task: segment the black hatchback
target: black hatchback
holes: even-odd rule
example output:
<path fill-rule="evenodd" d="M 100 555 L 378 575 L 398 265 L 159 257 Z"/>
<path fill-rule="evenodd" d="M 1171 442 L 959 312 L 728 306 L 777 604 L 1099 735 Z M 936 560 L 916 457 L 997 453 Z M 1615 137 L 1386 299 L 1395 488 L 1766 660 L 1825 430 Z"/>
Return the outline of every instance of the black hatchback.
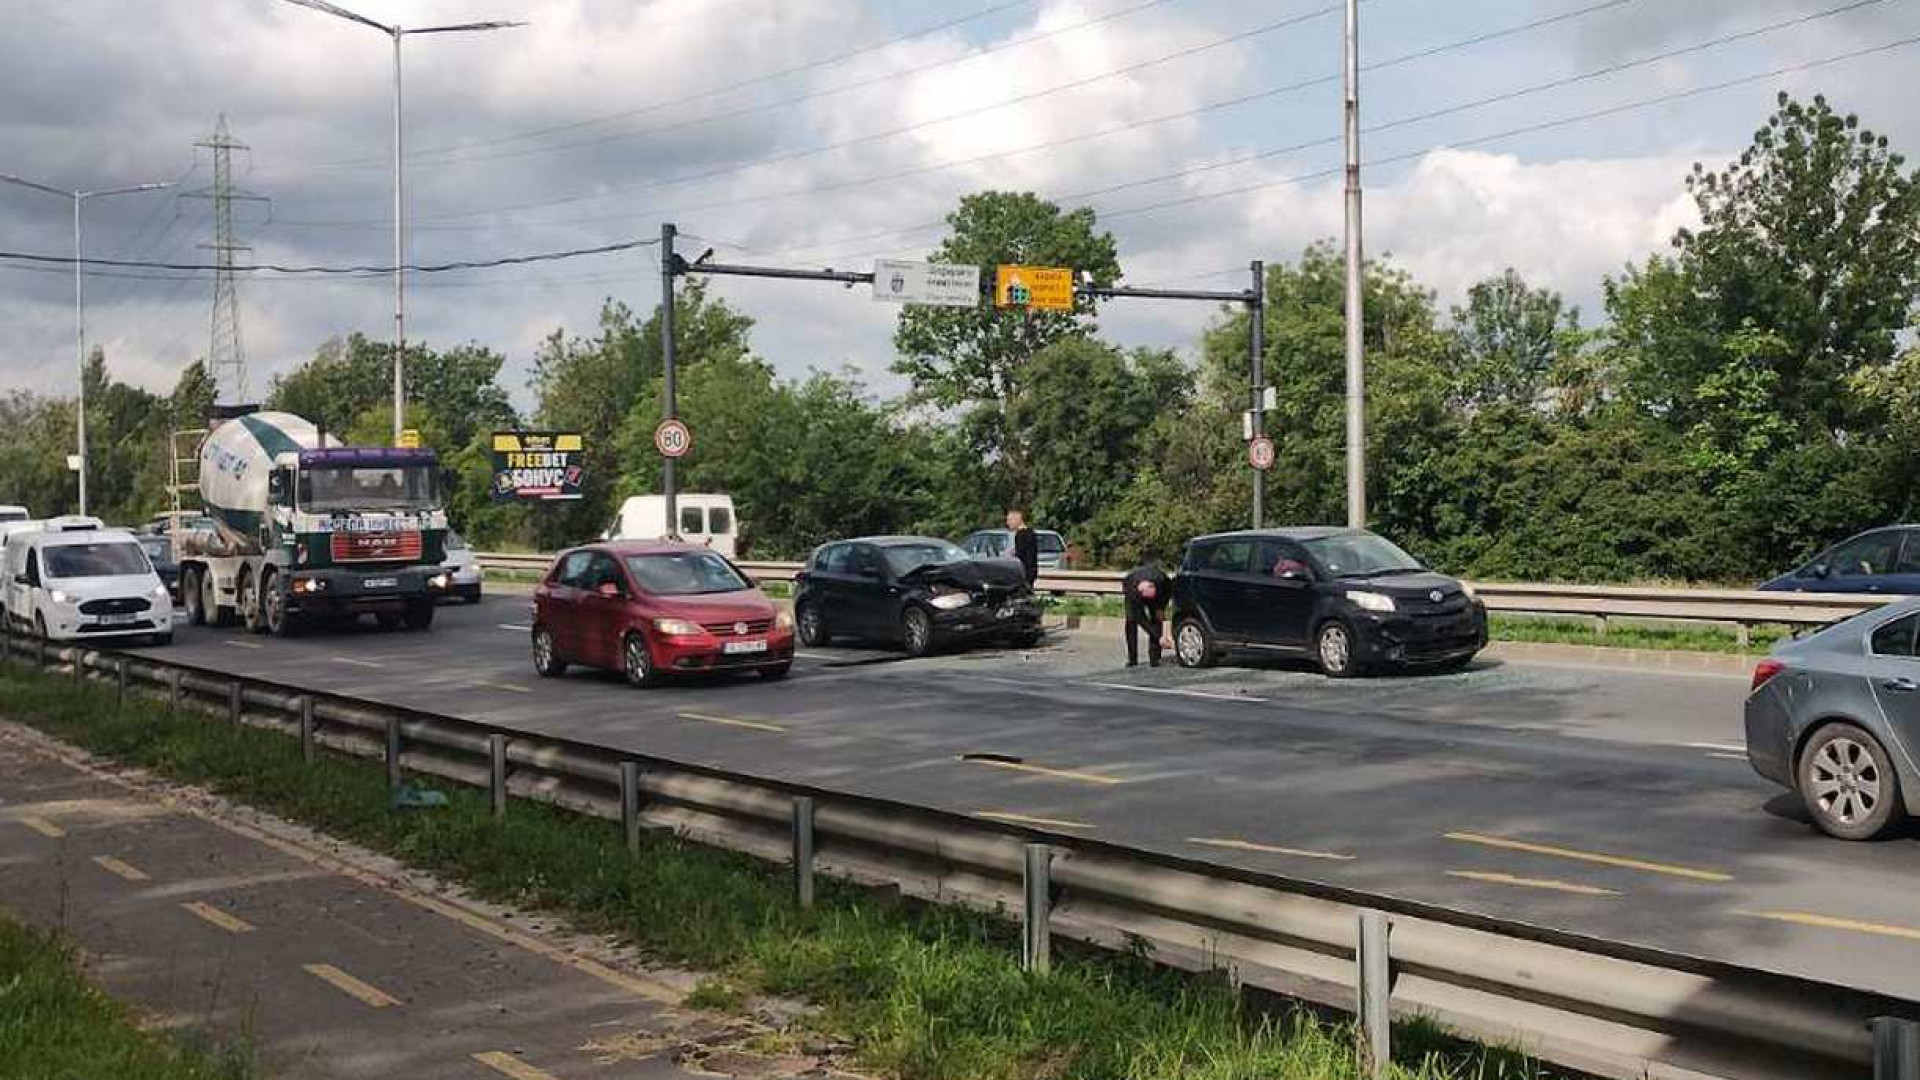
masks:
<path fill-rule="evenodd" d="M 1390 541 L 1365 530 L 1314 527 L 1218 534 L 1189 540 L 1173 592 L 1175 650 L 1178 661 L 1185 667 L 1208 667 L 1233 650 L 1311 657 L 1328 676 L 1349 677 L 1379 666 L 1462 668 L 1487 644 L 1486 608 L 1463 582 L 1431 571 Z"/>
<path fill-rule="evenodd" d="M 1010 560 L 978 560 L 947 540 L 926 537 L 888 536 L 854 539 L 821 545 L 795 579 L 794 606 L 798 634 L 803 645 L 819 647 L 839 637 L 897 642 L 908 655 L 920 656 L 939 647 L 990 638 L 1028 648 L 1042 637 L 1040 608 L 1019 564 Z"/>

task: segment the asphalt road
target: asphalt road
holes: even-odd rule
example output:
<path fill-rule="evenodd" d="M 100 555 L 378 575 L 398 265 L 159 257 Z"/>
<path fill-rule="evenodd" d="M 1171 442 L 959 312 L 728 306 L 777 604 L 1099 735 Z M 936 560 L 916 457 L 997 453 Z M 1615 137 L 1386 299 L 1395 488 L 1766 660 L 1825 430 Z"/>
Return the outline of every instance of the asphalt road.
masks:
<path fill-rule="evenodd" d="M 1920 837 L 1853 845 L 1817 836 L 1789 796 L 1752 774 L 1740 751 L 1745 678 L 1484 660 L 1462 673 L 1335 682 L 1299 668 L 1125 669 L 1115 640 L 1060 633 L 1034 652 L 985 651 L 908 661 L 877 648 L 804 651 L 790 679 L 774 684 L 751 677 L 686 682 L 643 691 L 579 668 L 557 681 L 538 678 L 528 658 L 529 602 L 505 596 L 471 608 L 445 608 L 429 633 L 361 631 L 283 640 L 182 627 L 173 657 L 273 680 L 661 755 L 1375 891 L 1920 999 Z"/>

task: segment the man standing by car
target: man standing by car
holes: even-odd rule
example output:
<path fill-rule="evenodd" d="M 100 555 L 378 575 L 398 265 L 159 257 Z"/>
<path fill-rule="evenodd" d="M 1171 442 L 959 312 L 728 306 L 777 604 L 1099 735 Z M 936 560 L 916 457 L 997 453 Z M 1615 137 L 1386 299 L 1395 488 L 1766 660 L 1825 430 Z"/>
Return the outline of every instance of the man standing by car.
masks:
<path fill-rule="evenodd" d="M 1129 669 L 1138 663 L 1137 630 L 1146 631 L 1149 662 L 1154 668 L 1160 665 L 1165 611 L 1172 592 L 1172 583 L 1157 561 L 1151 560 L 1129 572 L 1123 580 L 1123 596 L 1125 607 L 1125 636 Z"/>
<path fill-rule="evenodd" d="M 1006 516 L 1006 527 L 1013 532 L 1013 555 L 1021 565 L 1029 588 L 1033 586 L 1037 579 L 1039 563 L 1038 539 L 1034 531 L 1026 522 L 1024 511 L 1020 509 L 1010 509 Z"/>

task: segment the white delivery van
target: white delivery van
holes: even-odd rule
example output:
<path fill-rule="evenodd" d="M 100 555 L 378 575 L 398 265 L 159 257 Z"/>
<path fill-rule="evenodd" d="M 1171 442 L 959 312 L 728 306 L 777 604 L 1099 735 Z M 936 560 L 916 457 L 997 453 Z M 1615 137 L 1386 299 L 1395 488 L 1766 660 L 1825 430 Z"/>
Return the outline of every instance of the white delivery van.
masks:
<path fill-rule="evenodd" d="M 673 534 L 686 543 L 711 547 L 730 559 L 736 557 L 738 525 L 731 496 L 723 494 L 681 493 L 676 496 L 677 528 L 669 530 L 664 495 L 633 496 L 624 500 L 614 520 L 602 535 L 602 539 L 661 539 Z"/>
<path fill-rule="evenodd" d="M 168 588 L 161 582 L 139 541 L 127 530 L 102 528 L 89 519 L 51 519 L 43 530 L 13 535 L 5 550 L 7 614 L 14 627 L 54 640 L 140 636 L 163 645 L 173 639 L 173 610 Z"/>
<path fill-rule="evenodd" d="M 0 523 L 7 523 L 26 522 L 32 520 L 32 516 L 27 507 L 19 505 L 0 504 Z"/>

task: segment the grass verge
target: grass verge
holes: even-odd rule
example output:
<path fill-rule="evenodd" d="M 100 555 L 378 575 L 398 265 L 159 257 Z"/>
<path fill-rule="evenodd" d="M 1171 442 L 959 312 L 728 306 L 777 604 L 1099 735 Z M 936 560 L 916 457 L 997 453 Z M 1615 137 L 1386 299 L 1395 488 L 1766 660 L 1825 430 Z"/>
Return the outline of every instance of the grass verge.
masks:
<path fill-rule="evenodd" d="M 98 992 L 81 976 L 73 949 L 56 937 L 20 925 L 0 915 L 0 1080 L 95 1080 L 107 1077 L 127 1077 L 142 1080 L 242 1080 L 251 1074 L 247 1056 L 238 1052 L 213 1052 L 140 1029 L 127 1009 Z"/>
<path fill-rule="evenodd" d="M 700 1003 L 737 1008 L 747 993 L 801 997 L 819 1008 L 806 1023 L 852 1045 L 860 1068 L 913 1080 L 1049 1077 L 1160 1080 L 1342 1080 L 1358 1076 L 1351 1033 L 1303 1011 L 1265 1010 L 1217 977 L 1182 974 L 1137 957 L 1061 947 L 1051 974 L 1022 973 L 1015 927 L 989 914 L 901 901 L 846 885 L 823 881 L 816 908 L 801 912 L 790 903 L 786 876 L 768 865 L 666 836 L 648 836 L 637 856 L 628 855 L 617 824 L 517 800 L 504 825 L 492 823 L 484 793 L 453 786 L 447 807 L 430 811 L 392 812 L 379 763 L 329 754 L 304 767 L 294 740 L 139 699 L 117 707 L 111 692 L 15 667 L 0 673 L 0 694 L 7 716 L 89 749 L 335 834 L 460 882 L 485 898 L 560 912 L 584 929 L 624 935 L 659 957 L 715 973 Z M 1397 1034 L 1399 1080 L 1528 1080 L 1549 1075 L 1518 1055 L 1459 1043 L 1422 1024 Z"/>

